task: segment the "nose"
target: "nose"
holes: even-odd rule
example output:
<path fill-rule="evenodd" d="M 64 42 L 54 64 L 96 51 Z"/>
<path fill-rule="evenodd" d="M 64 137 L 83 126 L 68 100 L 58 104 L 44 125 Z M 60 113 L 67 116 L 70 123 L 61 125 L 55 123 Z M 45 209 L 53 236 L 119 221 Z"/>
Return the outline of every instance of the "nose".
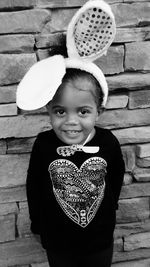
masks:
<path fill-rule="evenodd" d="M 65 124 L 68 125 L 77 125 L 78 124 L 78 120 L 76 114 L 67 114 Z"/>

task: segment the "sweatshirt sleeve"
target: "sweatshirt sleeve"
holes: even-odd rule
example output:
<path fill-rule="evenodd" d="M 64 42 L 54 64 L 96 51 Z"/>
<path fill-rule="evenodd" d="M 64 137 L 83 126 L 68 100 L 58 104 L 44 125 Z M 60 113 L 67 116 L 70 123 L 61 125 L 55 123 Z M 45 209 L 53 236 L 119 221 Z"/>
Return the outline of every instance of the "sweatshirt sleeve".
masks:
<path fill-rule="evenodd" d="M 42 174 L 41 165 L 41 159 L 39 143 L 39 137 L 37 137 L 33 146 L 30 158 L 28 170 L 27 175 L 26 186 L 27 198 L 29 210 L 29 214 L 31 222 L 31 231 L 35 234 L 40 234 L 40 226 L 39 213 L 40 193 L 40 178 Z"/>
<path fill-rule="evenodd" d="M 124 175 L 125 171 L 125 166 L 120 145 L 116 137 L 113 134 L 113 140 L 112 155 L 112 159 L 111 166 L 109 172 L 110 170 L 110 183 L 112 190 L 114 198 L 115 204 L 116 209 L 118 209 L 118 202 L 121 190 L 121 189 L 123 182 Z"/>

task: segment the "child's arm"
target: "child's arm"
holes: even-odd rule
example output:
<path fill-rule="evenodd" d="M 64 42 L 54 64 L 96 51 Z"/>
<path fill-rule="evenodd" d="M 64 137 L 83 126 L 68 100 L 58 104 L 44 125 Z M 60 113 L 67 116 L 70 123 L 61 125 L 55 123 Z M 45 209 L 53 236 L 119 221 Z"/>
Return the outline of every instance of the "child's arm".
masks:
<path fill-rule="evenodd" d="M 41 164 L 40 155 L 39 149 L 38 138 L 37 138 L 33 146 L 33 147 L 30 159 L 28 171 L 27 175 L 26 188 L 28 205 L 29 209 L 29 213 L 31 222 L 31 231 L 35 234 L 40 234 L 39 219 L 39 213 L 40 193 L 40 178 L 41 172 L 40 168 Z"/>
<path fill-rule="evenodd" d="M 123 184 L 123 180 L 125 171 L 125 166 L 121 150 L 120 145 L 118 141 L 114 135 L 113 141 L 112 156 L 112 161 L 110 169 L 110 182 L 112 189 L 115 202 L 116 210 L 118 207 L 118 202 L 122 185 Z"/>

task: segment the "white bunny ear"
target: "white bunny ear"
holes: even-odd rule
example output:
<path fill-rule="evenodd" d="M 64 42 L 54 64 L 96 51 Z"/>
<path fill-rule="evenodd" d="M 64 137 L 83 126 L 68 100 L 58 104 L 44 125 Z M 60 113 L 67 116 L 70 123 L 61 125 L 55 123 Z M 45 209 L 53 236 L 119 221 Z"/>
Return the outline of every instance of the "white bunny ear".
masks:
<path fill-rule="evenodd" d="M 68 26 L 67 33 L 67 46 L 68 56 L 71 58 L 79 58 L 83 60 L 93 61 L 103 55 L 107 53 L 107 50 L 113 41 L 116 32 L 116 28 L 114 16 L 109 5 L 102 0 L 90 0 L 77 11 L 74 16 L 70 22 Z"/>
<path fill-rule="evenodd" d="M 18 107 L 24 110 L 34 110 L 42 107 L 46 105 L 53 97 L 56 92 L 62 81 L 62 79 L 66 72 L 65 62 L 64 58 L 60 55 L 55 55 L 55 56 L 45 59 L 42 60 L 34 64 L 25 75 L 19 84 L 17 89 L 16 100 Z"/>

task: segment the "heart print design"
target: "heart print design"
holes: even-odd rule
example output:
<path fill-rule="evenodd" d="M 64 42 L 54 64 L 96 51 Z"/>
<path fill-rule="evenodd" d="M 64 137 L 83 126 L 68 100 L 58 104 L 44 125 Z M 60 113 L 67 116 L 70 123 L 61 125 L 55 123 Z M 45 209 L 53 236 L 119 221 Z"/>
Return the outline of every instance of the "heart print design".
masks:
<path fill-rule="evenodd" d="M 94 217 L 102 201 L 104 196 L 105 184 L 105 179 L 107 163 L 103 158 L 99 157 L 93 157 L 88 159 L 82 164 L 80 168 L 70 161 L 65 159 L 59 159 L 52 162 L 49 166 L 49 171 L 53 186 L 53 191 L 57 201 L 67 216 L 76 223 L 82 227 L 86 227 L 90 223 Z"/>

